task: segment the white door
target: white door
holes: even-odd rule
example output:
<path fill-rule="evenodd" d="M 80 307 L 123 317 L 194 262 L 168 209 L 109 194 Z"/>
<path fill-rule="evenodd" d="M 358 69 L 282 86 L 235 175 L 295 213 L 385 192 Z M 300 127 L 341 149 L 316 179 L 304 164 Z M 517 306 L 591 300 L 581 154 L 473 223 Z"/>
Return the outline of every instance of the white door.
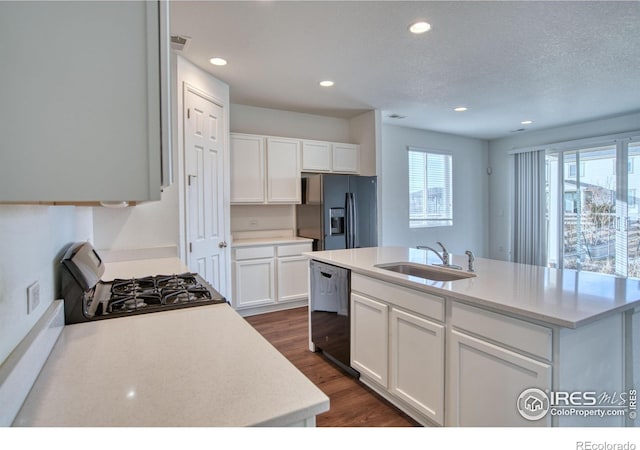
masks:
<path fill-rule="evenodd" d="M 226 256 L 225 227 L 223 197 L 224 187 L 223 178 L 224 157 L 223 108 L 185 87 L 185 179 L 187 183 L 187 250 L 189 268 L 202 276 L 223 295 L 228 296 L 226 285 Z"/>

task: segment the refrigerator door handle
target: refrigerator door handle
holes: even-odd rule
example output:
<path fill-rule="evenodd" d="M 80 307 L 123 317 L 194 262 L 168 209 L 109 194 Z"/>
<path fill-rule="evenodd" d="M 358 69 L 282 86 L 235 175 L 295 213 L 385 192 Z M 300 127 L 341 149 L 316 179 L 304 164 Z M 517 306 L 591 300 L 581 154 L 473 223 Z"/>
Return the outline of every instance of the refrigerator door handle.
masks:
<path fill-rule="evenodd" d="M 349 192 L 346 195 L 346 234 L 346 248 L 355 248 L 355 227 L 356 223 L 355 210 L 355 204 L 353 194 Z"/>
<path fill-rule="evenodd" d="M 358 236 L 357 232 L 358 228 L 358 222 L 357 211 L 356 207 L 357 201 L 356 194 L 351 193 L 351 205 L 352 211 L 351 215 L 352 221 L 351 231 L 352 235 L 352 248 L 358 248 Z"/>
<path fill-rule="evenodd" d="M 347 249 L 351 248 L 351 217 L 350 198 L 350 194 L 348 191 L 345 195 L 345 248 Z"/>

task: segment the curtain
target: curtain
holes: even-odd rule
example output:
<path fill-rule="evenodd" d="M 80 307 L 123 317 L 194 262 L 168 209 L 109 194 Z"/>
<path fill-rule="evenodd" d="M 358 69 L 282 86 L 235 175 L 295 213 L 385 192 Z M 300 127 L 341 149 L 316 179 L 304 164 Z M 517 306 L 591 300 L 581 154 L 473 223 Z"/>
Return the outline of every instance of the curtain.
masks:
<path fill-rule="evenodd" d="M 514 261 L 520 263 L 547 266 L 546 216 L 545 154 L 543 150 L 515 154 L 514 221 Z"/>

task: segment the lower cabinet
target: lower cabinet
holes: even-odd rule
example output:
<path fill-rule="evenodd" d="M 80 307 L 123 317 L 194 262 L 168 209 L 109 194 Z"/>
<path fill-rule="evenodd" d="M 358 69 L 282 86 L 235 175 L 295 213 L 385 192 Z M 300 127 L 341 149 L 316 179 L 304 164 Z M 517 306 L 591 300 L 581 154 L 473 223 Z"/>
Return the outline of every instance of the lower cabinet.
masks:
<path fill-rule="evenodd" d="M 274 258 L 261 258 L 241 261 L 236 261 L 234 265 L 235 273 L 235 292 L 234 296 L 235 302 L 235 306 L 237 309 L 275 303 L 274 272 Z"/>
<path fill-rule="evenodd" d="M 445 299 L 434 297 L 415 304 L 415 291 L 402 288 L 377 280 L 367 280 L 352 273 L 351 313 L 351 366 L 360 372 L 361 380 L 423 423 L 433 423 L 444 426 L 445 325 L 408 308 L 413 306 L 430 311 L 438 311 Z M 433 301 L 432 307 L 426 304 Z M 353 289 L 365 291 L 361 293 Z"/>
<path fill-rule="evenodd" d="M 277 302 L 285 302 L 294 301 L 308 298 L 308 282 L 309 276 L 308 274 L 309 262 L 306 256 L 291 256 L 289 257 L 279 257 L 277 264 Z"/>
<path fill-rule="evenodd" d="M 374 381 L 384 388 L 388 388 L 388 305 L 352 292 L 351 297 L 351 366 L 365 376 Z"/>
<path fill-rule="evenodd" d="M 418 411 L 438 424 L 444 424 L 444 358 L 445 326 L 416 315 L 392 307 L 390 315 L 390 392 L 410 405 Z"/>
<path fill-rule="evenodd" d="M 232 303 L 237 310 L 248 315 L 295 306 L 294 302 L 306 302 L 308 295 L 308 259 L 301 253 L 313 250 L 311 243 L 298 244 L 260 245 L 235 247 L 232 252 L 233 282 L 234 288 Z"/>
<path fill-rule="evenodd" d="M 551 390 L 552 376 L 552 365 L 537 361 L 521 354 L 477 338 L 452 330 L 450 337 L 450 360 L 448 408 L 448 426 L 515 426 L 519 427 L 542 426 L 551 426 L 551 416 L 547 415 L 544 419 L 535 421 L 526 420 L 517 410 L 517 400 L 521 393 L 529 388 L 535 387 L 544 390 Z"/>

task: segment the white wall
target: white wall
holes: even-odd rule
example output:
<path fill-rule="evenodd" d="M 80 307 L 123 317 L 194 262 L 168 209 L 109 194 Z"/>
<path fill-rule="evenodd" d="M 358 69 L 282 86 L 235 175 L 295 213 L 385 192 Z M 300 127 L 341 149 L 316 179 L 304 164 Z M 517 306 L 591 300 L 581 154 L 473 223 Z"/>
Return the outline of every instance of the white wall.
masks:
<path fill-rule="evenodd" d="M 513 206 L 512 194 L 513 190 L 513 156 L 507 153 L 513 149 L 526 148 L 568 141 L 638 130 L 640 129 L 640 113 L 633 114 L 542 130 L 524 132 L 489 142 L 489 165 L 492 169 L 489 184 L 489 242 L 490 246 L 488 256 L 494 259 L 511 260 L 512 252 L 512 226 L 511 213 Z"/>
<path fill-rule="evenodd" d="M 382 142 L 381 165 L 379 169 L 382 197 L 379 203 L 382 229 L 382 245 L 388 246 L 393 245 L 403 246 L 432 245 L 437 241 L 443 242 L 451 253 L 462 254 L 467 250 L 473 251 L 476 256 L 486 256 L 488 249 L 488 217 L 487 213 L 488 197 L 488 176 L 486 170 L 488 162 L 488 149 L 486 141 L 441 133 L 391 125 L 382 125 Z M 450 151 L 453 156 L 453 227 L 409 229 L 408 156 L 407 146 L 412 146 Z"/>
<path fill-rule="evenodd" d="M 69 206 L 0 206 L 0 365 L 26 335 L 50 305 L 59 295 L 59 263 L 62 252 L 66 245 L 78 241 L 92 240 L 92 219 L 91 208 L 77 208 Z M 32 314 L 27 315 L 27 303 L 26 288 L 36 280 L 40 285 L 40 304 Z"/>
<path fill-rule="evenodd" d="M 350 143 L 349 129 L 349 121 L 345 119 L 316 115 L 235 104 L 232 104 L 230 110 L 230 132 L 257 134 L 285 137 L 299 138 Z"/>
<path fill-rule="evenodd" d="M 360 174 L 368 176 L 377 176 L 376 151 L 381 145 L 381 114 L 379 110 L 373 110 L 349 119 L 349 124 L 350 142 L 360 144 Z"/>

